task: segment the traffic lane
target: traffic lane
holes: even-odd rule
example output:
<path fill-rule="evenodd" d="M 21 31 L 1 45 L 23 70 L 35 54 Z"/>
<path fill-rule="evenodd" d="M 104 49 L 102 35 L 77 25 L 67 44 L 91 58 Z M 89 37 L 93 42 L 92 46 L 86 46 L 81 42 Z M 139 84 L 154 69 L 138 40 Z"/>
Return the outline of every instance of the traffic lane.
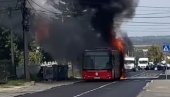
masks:
<path fill-rule="evenodd" d="M 129 77 L 141 74 L 142 73 L 146 71 L 142 70 L 139 70 L 141 71 L 126 71 L 127 75 L 127 77 Z"/>
<path fill-rule="evenodd" d="M 88 82 L 82 81 L 84 82 L 79 82 L 71 85 L 67 85 L 53 88 L 45 91 L 31 94 L 27 94 L 18 96 L 15 97 L 72 97 L 83 92 L 94 89 L 95 88 L 108 84 L 113 83 L 111 82 Z"/>
<path fill-rule="evenodd" d="M 98 89 L 94 91 L 87 93 L 86 93 L 83 95 L 79 96 L 79 93 L 78 96 L 76 95 L 73 97 L 135 97 L 141 92 L 143 88 L 149 80 L 125 80 L 127 81 L 122 81 L 114 83 L 100 89 Z M 82 92 L 81 94 L 83 94 Z"/>
<path fill-rule="evenodd" d="M 110 82 L 80 82 L 78 83 L 66 86 L 57 87 L 46 91 L 32 94 L 28 94 L 23 96 L 18 96 L 21 97 L 57 97 L 55 96 L 60 97 L 72 97 L 79 94 L 83 93 L 83 92 L 95 89 L 103 85 L 105 85 L 109 83 L 112 83 Z M 133 76 L 136 75 L 140 74 L 140 75 L 145 72 L 158 72 L 156 71 L 140 71 L 138 72 L 134 72 Z M 119 84 L 119 82 L 119 81 L 115 83 L 118 84 Z M 121 81 L 120 81 L 121 84 L 123 82 Z"/>
<path fill-rule="evenodd" d="M 142 71 L 131 72 L 127 72 L 127 77 L 149 77 L 147 78 L 152 77 L 158 77 L 161 73 L 162 75 L 163 71 L 149 70 L 140 70 Z"/>

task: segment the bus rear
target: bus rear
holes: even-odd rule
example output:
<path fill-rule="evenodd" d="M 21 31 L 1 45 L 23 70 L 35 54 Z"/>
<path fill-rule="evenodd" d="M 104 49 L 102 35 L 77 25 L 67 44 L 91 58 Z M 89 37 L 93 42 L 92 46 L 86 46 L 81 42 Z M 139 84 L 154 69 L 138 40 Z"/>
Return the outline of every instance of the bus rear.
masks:
<path fill-rule="evenodd" d="M 108 50 L 94 50 L 92 51 L 86 51 L 84 52 L 84 56 L 83 67 L 82 76 L 84 80 L 91 80 L 98 79 L 105 80 L 114 79 L 115 77 L 116 72 L 119 72 L 119 70 L 112 69 L 117 65 L 114 65 L 112 52 Z M 116 76 L 119 77 L 121 76 Z"/>

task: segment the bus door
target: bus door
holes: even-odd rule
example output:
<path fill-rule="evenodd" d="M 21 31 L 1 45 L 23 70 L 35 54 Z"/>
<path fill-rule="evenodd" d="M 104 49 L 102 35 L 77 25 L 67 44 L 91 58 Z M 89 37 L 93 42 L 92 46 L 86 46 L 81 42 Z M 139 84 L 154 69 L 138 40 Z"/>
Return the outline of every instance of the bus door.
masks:
<path fill-rule="evenodd" d="M 113 63 L 114 66 L 113 67 L 114 71 L 115 75 L 114 73 L 115 77 L 115 78 L 119 78 L 120 76 L 120 68 L 119 55 L 116 51 L 114 51 L 112 56 L 114 57 L 112 59 Z"/>

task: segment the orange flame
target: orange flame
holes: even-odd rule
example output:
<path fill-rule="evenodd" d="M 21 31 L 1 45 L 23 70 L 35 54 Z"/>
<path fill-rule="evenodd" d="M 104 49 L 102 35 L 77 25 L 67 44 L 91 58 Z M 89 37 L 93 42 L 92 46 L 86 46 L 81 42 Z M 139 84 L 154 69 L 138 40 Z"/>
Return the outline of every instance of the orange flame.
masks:
<path fill-rule="evenodd" d="M 110 44 L 114 47 L 116 47 L 114 48 L 121 52 L 122 56 L 124 56 L 125 52 L 125 45 L 123 39 L 119 38 L 115 39 L 113 38 L 111 43 L 113 44 Z M 126 72 L 124 67 L 124 63 L 123 61 L 121 65 L 123 66 L 122 69 L 122 74 L 120 79 L 123 80 L 127 79 L 126 74 Z M 121 60 L 124 61 L 124 58 Z"/>
<path fill-rule="evenodd" d="M 114 47 L 123 54 L 125 54 L 125 50 L 124 41 L 120 38 L 116 38 L 118 39 L 112 39 L 112 46 Z"/>

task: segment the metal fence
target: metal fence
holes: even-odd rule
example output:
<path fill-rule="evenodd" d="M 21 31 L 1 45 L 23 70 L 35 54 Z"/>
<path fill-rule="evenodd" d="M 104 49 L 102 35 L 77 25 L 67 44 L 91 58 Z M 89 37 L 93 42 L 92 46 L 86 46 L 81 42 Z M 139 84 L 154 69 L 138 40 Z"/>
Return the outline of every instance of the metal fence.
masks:
<path fill-rule="evenodd" d="M 13 69 L 10 61 L 8 60 L 1 60 L 0 63 L 0 83 L 3 83 L 7 82 L 7 79 L 12 76 L 13 76 L 13 70 L 12 72 Z"/>
<path fill-rule="evenodd" d="M 27 68 L 31 78 L 33 79 L 36 78 L 39 72 L 41 67 L 39 66 L 41 65 L 37 65 L 35 64 L 33 65 L 28 65 Z M 20 66 L 16 67 L 16 72 L 17 78 L 24 78 L 24 66 Z"/>

